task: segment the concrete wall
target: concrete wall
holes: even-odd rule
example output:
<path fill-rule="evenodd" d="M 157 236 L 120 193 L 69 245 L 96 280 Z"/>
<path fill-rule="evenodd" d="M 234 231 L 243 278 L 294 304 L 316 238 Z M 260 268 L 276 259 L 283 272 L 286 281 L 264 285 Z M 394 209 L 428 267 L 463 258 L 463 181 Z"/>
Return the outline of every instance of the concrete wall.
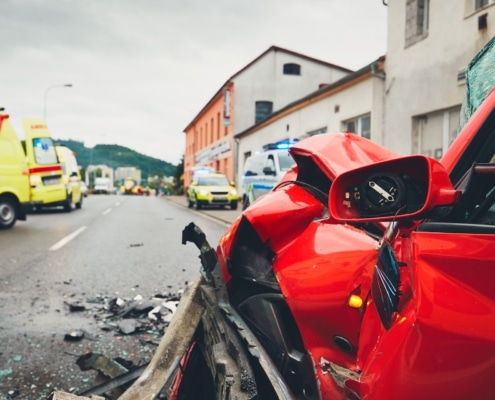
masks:
<path fill-rule="evenodd" d="M 455 114 L 461 104 L 466 86 L 457 82 L 458 70 L 466 67 L 469 62 L 495 33 L 495 6 L 491 4 L 482 10 L 474 11 L 474 0 L 441 0 L 429 1 L 429 17 L 428 30 L 422 39 L 411 45 L 406 46 L 406 1 L 388 1 L 388 37 L 386 61 L 385 131 L 383 142 L 386 146 L 402 154 L 410 154 L 418 150 L 415 144 L 416 127 L 414 121 L 424 116 L 431 116 L 431 123 L 443 118 L 442 111 L 452 109 Z M 488 28 L 484 30 L 478 30 L 478 17 L 487 13 Z M 442 135 L 443 126 L 430 128 L 429 134 Z M 428 118 L 424 118 L 427 124 Z"/>

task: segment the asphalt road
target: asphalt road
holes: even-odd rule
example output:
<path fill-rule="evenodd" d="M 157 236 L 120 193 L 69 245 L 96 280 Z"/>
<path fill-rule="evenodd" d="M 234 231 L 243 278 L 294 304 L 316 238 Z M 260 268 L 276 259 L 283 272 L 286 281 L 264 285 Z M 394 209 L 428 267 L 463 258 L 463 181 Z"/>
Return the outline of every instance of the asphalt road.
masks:
<path fill-rule="evenodd" d="M 54 390 L 79 393 L 93 384 L 96 374 L 95 370 L 82 371 L 75 363 L 83 354 L 98 353 L 112 359 L 119 357 L 138 366 L 150 360 L 173 309 L 173 304 L 187 285 L 199 277 L 199 253 L 193 244 L 181 245 L 181 230 L 193 220 L 205 232 L 211 245 L 215 246 L 232 221 L 241 214 L 240 210 L 189 210 L 184 196 L 154 197 L 93 195 L 84 199 L 82 209 L 66 213 L 55 210 L 28 215 L 28 221 L 19 221 L 11 231 L 0 231 L 0 332 L 2 339 L 0 354 L 0 399 L 45 399 Z M 146 313 L 130 318 L 137 328 L 126 334 L 122 329 L 122 309 L 136 302 L 155 301 L 158 297 L 160 304 L 167 303 L 171 308 L 162 307 L 158 321 L 151 320 Z M 115 306 L 119 302 L 124 304 L 116 314 Z"/>
<path fill-rule="evenodd" d="M 237 210 L 232 210 L 228 207 L 221 209 L 214 207 L 210 208 L 204 207 L 200 210 L 195 210 L 189 209 L 193 212 L 199 213 L 229 225 L 239 216 L 242 214 L 242 203 L 240 202 Z M 183 208 L 188 208 L 186 196 L 166 196 L 162 198 L 180 206 Z"/>

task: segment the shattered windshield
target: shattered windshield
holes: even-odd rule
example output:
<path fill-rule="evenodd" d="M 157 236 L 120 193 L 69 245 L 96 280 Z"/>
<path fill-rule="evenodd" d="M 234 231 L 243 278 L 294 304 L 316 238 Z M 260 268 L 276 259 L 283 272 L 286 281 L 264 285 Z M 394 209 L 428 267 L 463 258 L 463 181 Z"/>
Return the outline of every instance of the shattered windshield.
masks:
<path fill-rule="evenodd" d="M 466 70 L 466 91 L 461 110 L 458 132 L 461 130 L 486 97 L 495 86 L 495 37 L 493 37 L 484 48 L 469 64 Z"/>

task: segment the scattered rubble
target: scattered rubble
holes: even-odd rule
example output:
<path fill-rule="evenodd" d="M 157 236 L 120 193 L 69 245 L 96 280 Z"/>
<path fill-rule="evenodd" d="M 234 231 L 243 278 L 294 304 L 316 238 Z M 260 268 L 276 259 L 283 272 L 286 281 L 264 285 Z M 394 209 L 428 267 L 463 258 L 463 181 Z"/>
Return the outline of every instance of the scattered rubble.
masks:
<path fill-rule="evenodd" d="M 84 396 L 93 399 L 116 399 L 120 393 L 136 379 L 153 356 L 162 336 L 172 319 L 180 298 L 181 291 L 177 293 L 158 293 L 147 299 L 138 294 L 132 298 L 101 296 L 95 298 L 77 299 L 70 295 L 71 300 L 64 302 L 65 316 L 89 319 L 87 324 L 82 323 L 80 329 L 70 329 L 61 337 L 53 334 L 49 344 L 51 350 L 50 357 L 53 361 L 46 370 L 46 376 L 34 376 L 27 365 L 23 377 L 14 376 L 12 364 L 21 362 L 22 356 L 11 356 L 0 369 L 0 400 L 12 399 L 67 400 Z M 60 383 L 60 376 L 67 374 L 67 388 L 50 384 L 50 377 L 56 377 Z M 30 386 L 33 391 L 45 393 L 39 397 L 31 397 L 27 392 Z M 42 352 L 44 344 L 39 343 L 35 352 Z M 39 381 L 47 382 L 41 387 L 36 387 Z M 96 393 L 91 391 L 96 387 L 103 391 Z M 57 347 L 60 351 L 57 356 Z M 11 386 L 7 386 L 10 380 Z"/>

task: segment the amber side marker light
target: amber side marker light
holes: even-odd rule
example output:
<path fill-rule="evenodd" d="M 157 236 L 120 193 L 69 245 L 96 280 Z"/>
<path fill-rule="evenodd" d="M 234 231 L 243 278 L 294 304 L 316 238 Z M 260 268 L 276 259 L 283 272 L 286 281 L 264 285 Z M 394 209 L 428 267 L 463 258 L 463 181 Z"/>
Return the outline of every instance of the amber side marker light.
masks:
<path fill-rule="evenodd" d="M 351 308 L 361 308 L 361 307 L 363 304 L 363 300 L 360 296 L 356 295 L 352 295 L 349 297 L 348 304 Z"/>

